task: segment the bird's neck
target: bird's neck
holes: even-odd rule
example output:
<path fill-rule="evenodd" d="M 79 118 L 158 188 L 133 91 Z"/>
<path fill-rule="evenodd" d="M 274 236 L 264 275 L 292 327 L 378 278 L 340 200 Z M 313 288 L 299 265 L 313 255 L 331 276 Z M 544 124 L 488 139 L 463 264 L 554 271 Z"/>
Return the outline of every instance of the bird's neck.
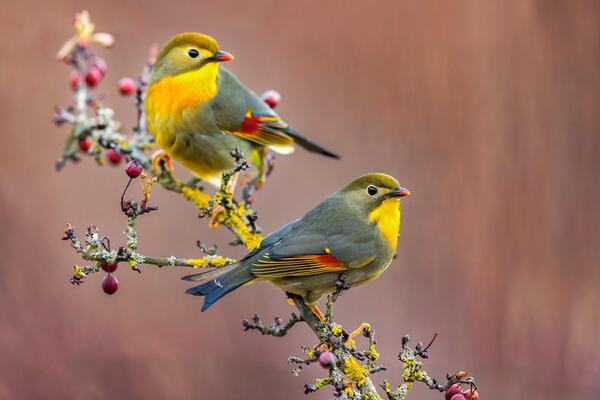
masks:
<path fill-rule="evenodd" d="M 397 246 L 398 236 L 400 224 L 400 214 L 399 199 L 393 198 L 384 201 L 369 213 L 369 222 L 377 226 L 386 242 L 390 245 L 393 251 L 395 251 Z"/>
<path fill-rule="evenodd" d="M 146 100 L 147 114 L 172 115 L 175 113 L 179 113 L 187 109 L 201 104 L 213 98 L 218 93 L 217 82 L 219 63 L 209 63 L 198 69 L 193 70 L 173 76 L 166 76 L 151 84 L 148 89 Z"/>

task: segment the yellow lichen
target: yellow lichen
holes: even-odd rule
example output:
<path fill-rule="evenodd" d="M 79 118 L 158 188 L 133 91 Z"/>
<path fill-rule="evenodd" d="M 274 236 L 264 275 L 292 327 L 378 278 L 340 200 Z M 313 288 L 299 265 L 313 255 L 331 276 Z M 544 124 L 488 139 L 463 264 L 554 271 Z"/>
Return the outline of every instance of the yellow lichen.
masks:
<path fill-rule="evenodd" d="M 422 378 L 422 367 L 420 363 L 416 363 L 413 359 L 409 359 L 404 361 L 403 368 L 404 371 L 402 376 L 405 382 L 413 382 Z"/>
<path fill-rule="evenodd" d="M 229 260 L 221 256 L 207 256 L 199 259 L 186 259 L 185 261 L 193 266 L 194 269 L 203 268 L 216 267 L 216 268 L 225 266 Z"/>
<path fill-rule="evenodd" d="M 334 324 L 331 330 L 332 334 L 337 336 L 341 335 L 343 331 L 341 326 L 337 324 Z"/>
<path fill-rule="evenodd" d="M 183 187 L 181 190 L 181 195 L 187 200 L 193 203 L 197 208 L 201 210 L 206 208 L 210 200 L 210 196 L 197 189 L 193 189 L 188 187 Z"/>
<path fill-rule="evenodd" d="M 351 386 L 347 386 L 342 390 L 342 394 L 345 394 L 347 396 L 353 396 L 354 392 Z"/>
<path fill-rule="evenodd" d="M 376 361 L 379 357 L 380 356 L 378 352 L 377 352 L 374 344 L 370 344 L 369 348 L 365 355 L 366 355 L 367 358 L 372 361 Z"/>
<path fill-rule="evenodd" d="M 73 277 L 78 280 L 85 278 L 86 274 L 82 271 L 81 270 L 79 265 L 78 264 L 74 264 L 73 269 Z"/>
<path fill-rule="evenodd" d="M 366 380 L 367 370 L 362 367 L 354 358 L 349 357 L 344 360 L 344 364 L 343 371 L 347 377 L 356 383 L 357 387 L 360 387 L 365 384 Z"/>

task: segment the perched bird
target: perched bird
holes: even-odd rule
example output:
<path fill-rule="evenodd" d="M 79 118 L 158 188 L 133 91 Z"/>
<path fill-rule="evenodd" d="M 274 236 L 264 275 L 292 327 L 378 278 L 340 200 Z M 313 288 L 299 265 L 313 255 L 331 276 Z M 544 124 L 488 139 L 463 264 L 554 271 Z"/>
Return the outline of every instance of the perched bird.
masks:
<path fill-rule="evenodd" d="M 266 237 L 259 246 L 238 262 L 229 266 L 202 273 L 187 276 L 181 279 L 202 283 L 187 290 L 190 295 L 205 296 L 202 311 L 206 310 L 219 299 L 238 287 L 256 281 L 267 281 L 287 292 L 302 296 L 305 302 L 318 317 L 323 318 L 317 307 L 318 300 L 325 293 L 332 292 L 341 273 L 346 275 L 345 282 L 352 286 L 363 284 L 379 276 L 389 265 L 396 249 L 400 223 L 400 198 L 410 195 L 409 191 L 401 187 L 393 177 L 380 173 L 371 173 L 358 178 L 339 191 L 331 195 L 320 204 L 302 217 L 293 221 Z"/>
<path fill-rule="evenodd" d="M 219 49 L 219 45 L 212 37 L 198 33 L 182 33 L 169 40 L 161 50 L 152 69 L 144 106 L 149 131 L 155 139 L 158 146 L 168 155 L 190 170 L 198 177 L 218 185 L 223 171 L 230 168 L 232 164 L 231 151 L 237 147 L 247 156 L 249 161 L 258 167 L 261 175 L 264 171 L 265 146 L 285 155 L 292 152 L 294 143 L 310 151 L 334 158 L 339 157 L 299 134 L 286 123 L 262 100 L 252 91 L 242 84 L 233 73 L 220 66 L 221 62 L 232 60 L 232 55 Z M 166 154 L 160 153 L 158 159 Z"/>

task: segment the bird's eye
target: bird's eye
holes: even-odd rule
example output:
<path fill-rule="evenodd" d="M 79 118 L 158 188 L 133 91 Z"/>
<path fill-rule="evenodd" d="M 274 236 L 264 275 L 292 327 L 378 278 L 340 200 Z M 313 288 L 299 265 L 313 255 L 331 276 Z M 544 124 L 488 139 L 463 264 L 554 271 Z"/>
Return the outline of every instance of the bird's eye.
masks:
<path fill-rule="evenodd" d="M 188 54 L 191 58 L 195 58 L 199 56 L 199 54 L 198 50 L 192 48 L 188 50 Z"/>
<path fill-rule="evenodd" d="M 371 185 L 367 187 L 367 192 L 370 196 L 374 196 L 378 193 L 378 189 L 375 186 Z"/>

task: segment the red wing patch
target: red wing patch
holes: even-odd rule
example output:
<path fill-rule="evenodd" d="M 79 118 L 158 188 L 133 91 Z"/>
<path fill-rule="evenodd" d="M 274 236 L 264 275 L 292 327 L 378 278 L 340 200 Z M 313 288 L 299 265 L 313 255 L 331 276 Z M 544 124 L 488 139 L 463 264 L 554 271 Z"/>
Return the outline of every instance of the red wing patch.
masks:
<path fill-rule="evenodd" d="M 251 271 L 255 276 L 273 279 L 296 276 L 306 276 L 332 272 L 340 272 L 348 269 L 331 254 L 325 253 L 326 254 L 306 255 L 277 258 L 271 258 L 269 254 L 266 254 L 253 264 Z"/>
<path fill-rule="evenodd" d="M 240 131 L 230 133 L 265 146 L 274 145 L 289 145 L 294 143 L 293 138 L 286 134 L 284 130 L 289 126 L 276 115 L 268 114 L 255 114 L 248 111 L 241 125 Z"/>

